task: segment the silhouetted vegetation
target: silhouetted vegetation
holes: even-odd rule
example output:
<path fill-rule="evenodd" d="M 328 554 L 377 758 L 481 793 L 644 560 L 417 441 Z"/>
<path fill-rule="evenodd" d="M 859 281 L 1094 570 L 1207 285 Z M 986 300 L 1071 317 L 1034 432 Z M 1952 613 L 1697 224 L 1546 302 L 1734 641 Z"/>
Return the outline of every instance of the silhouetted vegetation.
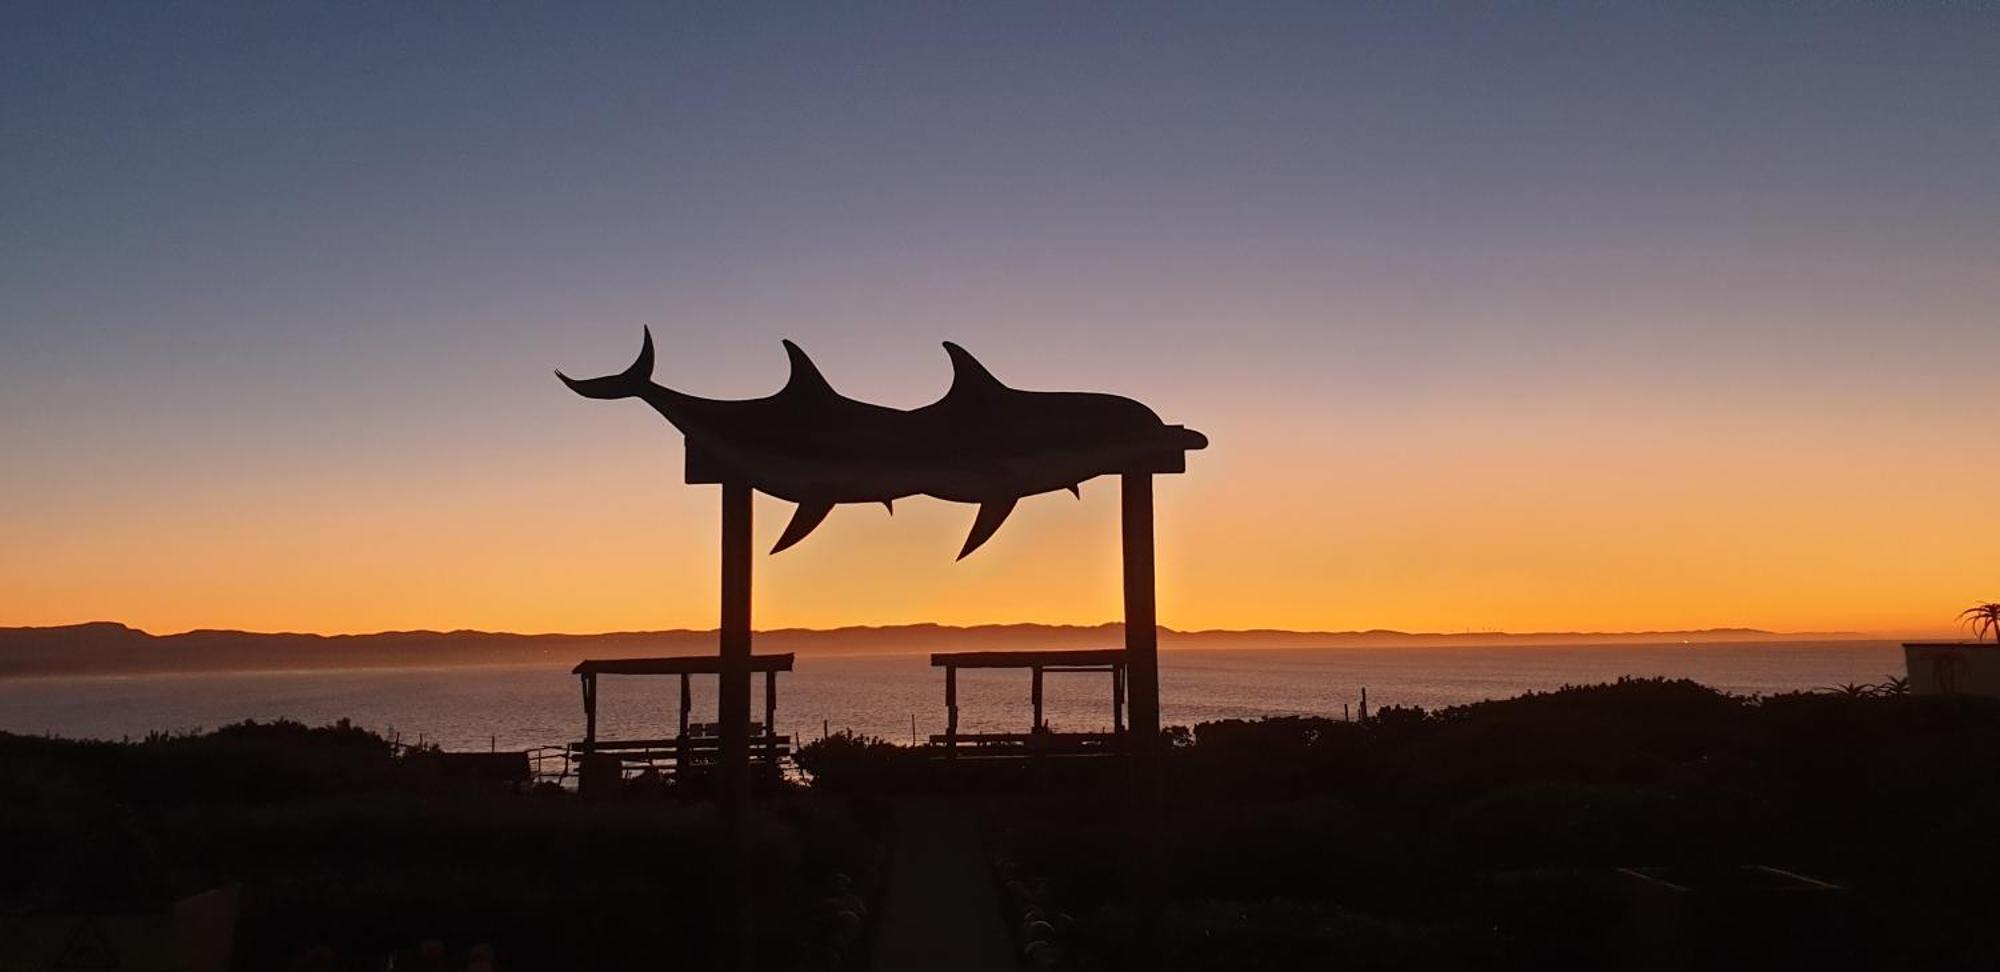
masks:
<path fill-rule="evenodd" d="M 900 746 L 879 738 L 843 730 L 799 746 L 794 756 L 796 763 L 809 777 L 815 790 L 850 795 L 863 794 L 877 796 L 903 792 L 922 785 L 927 778 L 927 759 L 921 750 Z"/>
<path fill-rule="evenodd" d="M 1619 868 L 1651 867 L 1694 886 L 1729 884 L 1745 865 L 1771 865 L 1848 887 L 1813 914 L 1784 919 L 1815 924 L 1807 935 L 1775 918 L 1758 919 L 1789 942 L 1787 956 L 1828 967 L 1993 967 L 2000 948 L 1985 931 L 2000 893 L 1990 888 L 2000 845 L 1986 836 L 2000 804 L 2000 702 L 1972 697 L 1913 697 L 1898 689 L 1741 698 L 1683 681 L 1627 680 L 1436 711 L 1388 708 L 1367 722 L 1291 717 L 1200 724 L 1169 762 L 1170 950 L 1177 968 L 1458 967 L 1605 967 L 1631 958 L 1637 878 Z M 1122 804 L 1039 794 L 996 807 L 990 817 L 1003 852 L 1044 881 L 1053 906 L 1078 915 L 1074 967 L 1120 968 L 1129 948 L 1124 870 L 1127 820 Z M 1696 964 L 1747 963 L 1762 929 L 1718 920 L 1690 942 Z"/>
<path fill-rule="evenodd" d="M 2000 644 L 2000 602 L 1987 602 L 1973 606 L 1960 614 L 1960 621 L 1970 626 L 1976 638 L 1982 638 L 1989 635 Z"/>
<path fill-rule="evenodd" d="M 1829 967 L 1970 968 L 2000 964 L 2000 945 L 1984 932 L 2000 899 L 1992 883 L 2000 852 L 1986 832 L 2000 809 L 2000 701 L 1912 695 L 1895 679 L 1813 693 L 1737 698 L 1685 681 L 1629 680 L 1434 711 L 1388 706 L 1366 721 L 1295 717 L 1209 722 L 1178 733 L 1167 763 L 1168 918 L 1162 942 L 1172 969 L 1608 967 L 1653 948 L 1646 901 L 1687 894 L 1676 928 L 1689 967 L 1754 964 L 1780 939 L 1785 959 Z M 563 793 L 510 793 L 449 778 L 352 726 L 251 725 L 125 745 L 0 736 L 0 906 L 13 913 L 146 911 L 192 891 L 238 881 L 246 888 L 247 968 L 279 968 L 302 948 L 323 942 L 341 955 L 382 954 L 424 940 L 494 944 L 510 968 L 699 967 L 711 957 L 718 820 L 706 803 L 651 799 L 588 802 Z M 878 739 L 842 734 L 802 746 L 798 758 L 814 785 L 761 800 L 754 836 L 760 964 L 770 968 L 855 968 L 866 941 L 853 888 L 880 888 L 884 818 L 851 808 L 902 794 L 977 790 L 1004 898 L 1024 949 L 1045 968 L 1130 969 L 1137 931 L 1129 905 L 1130 826 L 1122 761 L 1086 759 L 1035 769 L 1031 760 L 943 761 Z"/>
<path fill-rule="evenodd" d="M 157 737 L 135 744 L 80 742 L 0 735 L 0 907 L 11 913 L 109 913 L 158 911 L 177 896 L 240 881 L 247 890 L 242 968 L 277 969 L 315 946 L 348 962 L 389 953 L 429 939 L 447 942 L 457 955 L 474 943 L 491 943 L 510 968 L 702 968 L 711 954 L 718 819 L 707 805 L 652 802 L 587 803 L 565 794 L 503 792 L 437 776 L 425 759 L 394 756 L 385 739 L 344 725 L 318 729 L 282 722 L 232 726 L 206 735 Z M 816 932 L 821 902 L 835 876 L 872 868 L 882 834 L 825 798 L 793 797 L 765 802 L 753 825 L 761 967 L 797 969 L 803 952 L 824 947 Z"/>

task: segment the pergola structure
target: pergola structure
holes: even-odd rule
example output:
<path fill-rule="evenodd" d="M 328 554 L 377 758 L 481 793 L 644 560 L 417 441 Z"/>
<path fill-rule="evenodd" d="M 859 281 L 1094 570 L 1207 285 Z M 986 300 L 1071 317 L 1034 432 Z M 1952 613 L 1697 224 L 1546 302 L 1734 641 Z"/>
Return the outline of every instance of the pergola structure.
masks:
<path fill-rule="evenodd" d="M 1121 682 L 1129 691 L 1131 724 L 1127 749 L 1134 762 L 1134 829 L 1142 848 L 1137 859 L 1156 861 L 1161 797 L 1152 476 L 1184 472 L 1186 451 L 1207 447 L 1206 437 L 1183 426 L 1166 424 L 1150 408 L 1130 399 L 1102 393 L 1026 391 L 1005 386 L 959 345 L 944 344 L 953 368 L 950 390 L 930 405 L 904 410 L 857 401 L 838 393 L 799 347 L 785 341 L 792 373 L 778 393 L 752 400 L 716 400 L 689 395 L 653 382 L 654 348 L 648 331 L 637 359 L 622 373 L 580 380 L 557 375 L 572 391 L 592 399 L 638 398 L 658 411 L 686 437 L 685 482 L 721 486 L 718 794 L 739 866 L 726 875 L 727 934 L 737 945 L 729 964 L 748 970 L 752 937 L 747 880 L 751 647 L 752 495 L 754 490 L 798 504 L 773 554 L 806 538 L 837 504 L 885 504 L 916 494 L 979 507 L 958 558 L 963 559 L 992 537 L 1022 497 L 1067 490 L 1105 474 L 1120 477 L 1125 636 Z M 1143 897 L 1156 893 L 1159 880 L 1140 874 L 1134 884 Z"/>
<path fill-rule="evenodd" d="M 1116 751 L 1124 743 L 1127 652 L 1117 649 L 1083 649 L 1079 650 L 980 651 L 931 654 L 931 665 L 945 671 L 946 732 L 930 736 L 931 745 L 943 747 L 945 758 L 957 758 L 962 742 L 980 753 L 1031 751 L 1039 753 L 1058 751 L 1081 753 Z M 1028 733 L 960 733 L 957 676 L 960 669 L 1024 669 L 1031 671 L 1030 692 L 1032 719 Z M 1098 673 L 1111 675 L 1111 698 L 1112 732 L 1051 732 L 1044 717 L 1044 676 L 1048 673 Z"/>
<path fill-rule="evenodd" d="M 713 765 L 721 753 L 719 726 L 691 723 L 693 676 L 722 674 L 724 660 L 714 655 L 699 655 L 620 659 L 584 660 L 571 671 L 580 678 L 585 719 L 585 739 L 568 747 L 589 768 L 596 757 L 610 757 L 621 768 L 627 766 L 668 767 L 678 776 L 694 767 Z M 604 675 L 631 676 L 678 676 L 679 685 L 678 715 L 674 737 L 609 740 L 598 739 L 598 679 Z M 777 673 L 793 670 L 793 653 L 754 655 L 750 660 L 750 671 L 764 675 L 764 716 L 762 725 L 747 730 L 756 745 L 750 747 L 749 758 L 772 767 L 789 752 L 790 738 L 776 733 Z M 579 776 L 579 785 L 595 781 L 594 774 Z"/>

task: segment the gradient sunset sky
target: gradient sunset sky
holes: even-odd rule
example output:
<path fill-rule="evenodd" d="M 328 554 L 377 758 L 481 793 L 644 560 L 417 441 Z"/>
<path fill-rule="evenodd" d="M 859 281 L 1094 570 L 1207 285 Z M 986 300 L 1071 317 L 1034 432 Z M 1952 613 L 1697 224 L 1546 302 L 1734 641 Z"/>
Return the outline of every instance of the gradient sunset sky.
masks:
<path fill-rule="evenodd" d="M 1619 630 L 1745 625 L 1787 630 L 1944 631 L 1972 600 L 2000 598 L 2000 8 L 1985 4 L 716 4 L 47 4 L 0 8 L 0 626 L 115 619 L 160 632 L 205 627 L 350 632 L 413 627 L 588 631 L 714 625 L 717 492 L 682 485 L 679 435 L 639 403 L 578 400 L 552 377 L 624 368 L 648 324 L 659 342 L 658 380 L 698 395 L 760 396 L 785 378 L 780 337 L 799 341 L 845 394 L 907 408 L 941 395 L 950 374 L 940 340 L 960 341 L 1012 385 L 1122 392 L 1213 439 L 1159 490 L 1160 620 L 1175 627 Z M 1027 500 L 985 550 L 952 563 L 973 510 L 927 500 L 840 509 L 801 547 L 756 561 L 758 626 L 1108 620 L 1118 616 L 1115 483 Z M 790 509 L 761 501 L 757 534 L 767 549 Z"/>

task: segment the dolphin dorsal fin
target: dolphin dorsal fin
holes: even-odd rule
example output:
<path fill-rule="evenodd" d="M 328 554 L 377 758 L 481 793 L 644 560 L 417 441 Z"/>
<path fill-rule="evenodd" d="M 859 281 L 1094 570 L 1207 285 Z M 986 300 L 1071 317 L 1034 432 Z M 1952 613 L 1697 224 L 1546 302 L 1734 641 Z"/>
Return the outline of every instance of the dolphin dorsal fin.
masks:
<path fill-rule="evenodd" d="M 834 390 L 814 363 L 801 348 L 790 340 L 783 340 L 782 343 L 790 362 L 790 375 L 781 393 L 820 395 L 835 395 Z"/>
<path fill-rule="evenodd" d="M 942 343 L 951 361 L 954 376 L 949 393 L 981 393 L 1005 390 L 1006 386 L 995 377 L 965 349 L 953 342 L 947 341 Z"/>

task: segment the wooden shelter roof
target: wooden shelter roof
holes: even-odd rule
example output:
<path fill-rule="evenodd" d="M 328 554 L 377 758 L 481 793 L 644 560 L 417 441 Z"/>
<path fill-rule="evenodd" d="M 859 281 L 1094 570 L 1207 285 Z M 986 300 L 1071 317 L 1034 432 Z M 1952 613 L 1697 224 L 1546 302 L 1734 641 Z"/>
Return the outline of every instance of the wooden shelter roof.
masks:
<path fill-rule="evenodd" d="M 615 674 L 620 675 L 650 675 L 717 674 L 721 673 L 722 661 L 718 654 L 640 658 L 583 660 L 572 670 L 572 674 L 585 675 Z M 792 671 L 795 657 L 793 653 L 754 654 L 750 660 L 750 671 L 757 672 Z"/>
<path fill-rule="evenodd" d="M 1127 654 L 1124 649 L 1073 649 L 1066 650 L 977 651 L 935 653 L 931 654 L 931 666 L 936 667 L 969 668 L 1038 668 L 1084 666 L 1120 666 L 1126 664 Z"/>

